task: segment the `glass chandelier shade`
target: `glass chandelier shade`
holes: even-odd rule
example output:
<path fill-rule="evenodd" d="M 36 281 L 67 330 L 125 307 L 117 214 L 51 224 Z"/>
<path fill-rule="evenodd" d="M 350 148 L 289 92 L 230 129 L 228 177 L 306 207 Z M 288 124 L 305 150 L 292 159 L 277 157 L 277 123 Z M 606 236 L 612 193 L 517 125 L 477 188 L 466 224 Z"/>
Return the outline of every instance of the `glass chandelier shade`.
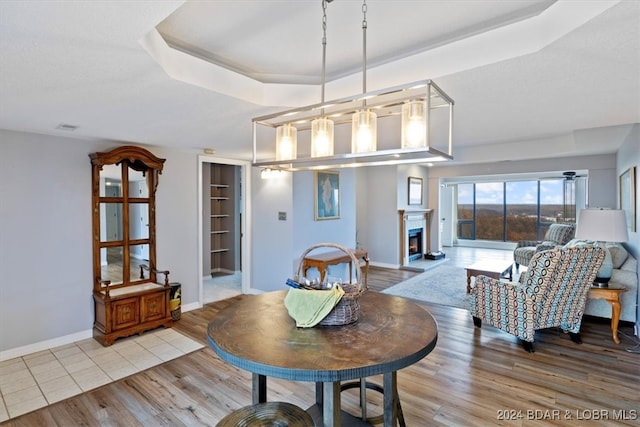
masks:
<path fill-rule="evenodd" d="M 427 111 L 426 102 L 421 100 L 412 100 L 402 105 L 401 144 L 401 148 L 415 148 L 427 146 Z"/>
<path fill-rule="evenodd" d="M 325 117 L 321 117 L 312 121 L 311 128 L 311 157 L 319 157 L 334 156 L 334 125 L 333 121 Z"/>
<path fill-rule="evenodd" d="M 297 154 L 297 128 L 289 124 L 285 124 L 276 128 L 276 160 L 291 160 L 296 158 Z"/>
<path fill-rule="evenodd" d="M 362 110 L 353 114 L 352 119 L 352 153 L 363 153 L 376 151 L 377 147 L 377 116 L 374 112 L 367 110 Z"/>

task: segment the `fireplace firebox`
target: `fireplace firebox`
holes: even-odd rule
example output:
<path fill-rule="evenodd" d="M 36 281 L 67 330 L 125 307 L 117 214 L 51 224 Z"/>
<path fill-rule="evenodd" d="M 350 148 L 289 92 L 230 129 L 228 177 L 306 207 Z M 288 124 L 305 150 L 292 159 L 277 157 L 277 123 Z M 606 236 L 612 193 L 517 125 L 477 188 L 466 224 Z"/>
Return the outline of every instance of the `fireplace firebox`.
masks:
<path fill-rule="evenodd" d="M 408 230 L 408 260 L 411 261 L 422 259 L 422 254 L 423 250 L 422 246 L 423 238 L 422 236 L 423 232 L 423 228 L 416 228 Z"/>

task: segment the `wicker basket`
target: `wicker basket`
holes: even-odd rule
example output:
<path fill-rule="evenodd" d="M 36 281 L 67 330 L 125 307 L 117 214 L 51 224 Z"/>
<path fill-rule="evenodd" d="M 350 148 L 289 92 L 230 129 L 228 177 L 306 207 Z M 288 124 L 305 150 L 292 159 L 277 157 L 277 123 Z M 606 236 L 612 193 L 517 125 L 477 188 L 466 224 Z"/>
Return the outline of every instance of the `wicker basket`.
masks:
<path fill-rule="evenodd" d="M 296 274 L 296 282 L 302 277 L 302 271 L 304 264 L 304 259 L 311 251 L 324 247 L 332 247 L 340 250 L 350 256 L 356 272 L 355 276 L 357 283 L 352 283 L 349 277 L 350 282 L 341 284 L 345 293 L 334 308 L 319 324 L 325 326 L 342 325 L 357 322 L 360 308 L 359 303 L 359 299 L 366 289 L 361 283 L 362 275 L 358 259 L 354 255 L 349 249 L 339 244 L 333 243 L 318 243 L 306 249 L 299 259 Z"/>

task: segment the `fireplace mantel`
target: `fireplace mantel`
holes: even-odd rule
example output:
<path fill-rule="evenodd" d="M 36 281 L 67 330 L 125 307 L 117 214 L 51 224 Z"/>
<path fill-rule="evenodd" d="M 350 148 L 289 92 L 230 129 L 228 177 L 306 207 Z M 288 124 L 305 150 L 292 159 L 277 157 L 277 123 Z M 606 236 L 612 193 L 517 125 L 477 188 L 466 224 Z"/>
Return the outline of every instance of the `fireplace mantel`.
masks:
<path fill-rule="evenodd" d="M 413 223 L 414 221 L 418 221 L 422 223 L 424 228 L 422 249 L 426 253 L 430 252 L 430 226 L 433 209 L 416 209 L 406 210 L 403 209 L 399 210 L 400 222 L 399 238 L 400 246 L 400 265 L 408 265 L 408 246 L 407 235 L 409 228 L 406 223 Z"/>

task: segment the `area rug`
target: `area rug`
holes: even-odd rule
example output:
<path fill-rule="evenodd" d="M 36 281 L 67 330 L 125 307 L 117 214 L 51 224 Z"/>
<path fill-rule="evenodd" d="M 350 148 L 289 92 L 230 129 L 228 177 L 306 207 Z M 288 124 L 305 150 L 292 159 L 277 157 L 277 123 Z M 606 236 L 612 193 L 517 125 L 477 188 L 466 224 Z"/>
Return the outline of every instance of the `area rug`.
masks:
<path fill-rule="evenodd" d="M 437 266 L 407 280 L 382 291 L 384 293 L 427 302 L 467 309 L 468 307 L 468 296 L 466 293 L 466 269 L 446 263 Z"/>

